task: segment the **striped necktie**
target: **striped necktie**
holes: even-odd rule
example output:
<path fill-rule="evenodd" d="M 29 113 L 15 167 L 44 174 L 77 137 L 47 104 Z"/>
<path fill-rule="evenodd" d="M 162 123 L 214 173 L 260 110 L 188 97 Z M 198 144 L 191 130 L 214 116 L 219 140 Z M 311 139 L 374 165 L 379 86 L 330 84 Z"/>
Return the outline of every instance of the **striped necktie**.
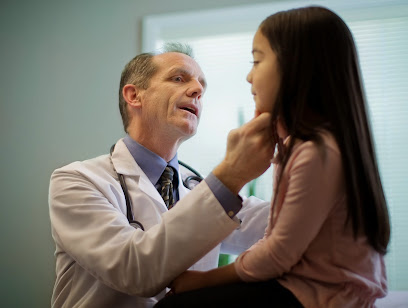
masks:
<path fill-rule="evenodd" d="M 166 166 L 165 171 L 164 169 L 163 173 L 160 178 L 160 182 L 161 186 L 160 191 L 159 191 L 168 209 L 172 208 L 173 204 L 174 204 L 173 191 L 173 179 L 174 171 L 172 167 L 168 166 Z"/>

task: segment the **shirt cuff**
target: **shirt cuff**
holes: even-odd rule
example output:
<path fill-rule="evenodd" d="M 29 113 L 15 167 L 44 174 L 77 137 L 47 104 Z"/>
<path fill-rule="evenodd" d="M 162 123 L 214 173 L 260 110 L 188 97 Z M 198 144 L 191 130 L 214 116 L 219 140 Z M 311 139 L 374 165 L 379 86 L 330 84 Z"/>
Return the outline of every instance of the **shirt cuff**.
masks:
<path fill-rule="evenodd" d="M 229 190 L 212 172 L 205 178 L 205 181 L 229 217 L 233 218 L 239 212 L 242 207 L 242 198 L 238 195 L 236 195 Z"/>

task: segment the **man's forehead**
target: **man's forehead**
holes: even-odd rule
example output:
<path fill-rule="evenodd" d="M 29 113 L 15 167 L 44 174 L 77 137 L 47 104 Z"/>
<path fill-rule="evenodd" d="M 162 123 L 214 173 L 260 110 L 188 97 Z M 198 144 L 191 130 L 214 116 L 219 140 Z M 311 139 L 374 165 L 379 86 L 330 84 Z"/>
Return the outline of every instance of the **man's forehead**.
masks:
<path fill-rule="evenodd" d="M 190 75 L 199 77 L 205 79 L 204 73 L 202 71 L 199 65 L 194 59 L 187 55 L 182 53 L 174 52 L 170 52 L 166 53 L 160 54 L 153 57 L 153 61 L 159 66 L 159 70 L 163 72 L 184 71 Z"/>

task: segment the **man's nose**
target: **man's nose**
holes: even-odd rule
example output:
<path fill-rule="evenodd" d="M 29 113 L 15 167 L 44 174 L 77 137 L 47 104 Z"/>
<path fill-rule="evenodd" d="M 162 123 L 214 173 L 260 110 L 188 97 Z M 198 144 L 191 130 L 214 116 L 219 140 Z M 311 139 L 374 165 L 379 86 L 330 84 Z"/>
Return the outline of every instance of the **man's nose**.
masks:
<path fill-rule="evenodd" d="M 199 99 L 203 93 L 204 89 L 202 84 L 197 80 L 193 79 L 195 80 L 191 80 L 190 83 L 189 87 L 187 91 L 187 95 L 191 97 L 193 97 Z"/>

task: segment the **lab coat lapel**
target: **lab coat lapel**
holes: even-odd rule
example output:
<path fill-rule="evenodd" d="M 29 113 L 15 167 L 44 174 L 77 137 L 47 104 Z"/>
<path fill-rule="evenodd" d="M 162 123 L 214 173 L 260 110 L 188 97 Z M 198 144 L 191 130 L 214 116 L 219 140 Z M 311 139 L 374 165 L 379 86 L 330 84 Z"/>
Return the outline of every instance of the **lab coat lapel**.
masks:
<path fill-rule="evenodd" d="M 116 144 L 114 151 L 112 154 L 112 162 L 117 172 L 124 175 L 126 177 L 133 179 L 132 181 L 127 181 L 128 188 L 130 192 L 135 189 L 139 189 L 141 190 L 155 200 L 159 204 L 162 209 L 167 209 L 162 198 L 154 186 L 140 167 L 136 162 L 121 138 Z M 136 187 L 130 186 L 134 183 L 138 186 Z"/>

